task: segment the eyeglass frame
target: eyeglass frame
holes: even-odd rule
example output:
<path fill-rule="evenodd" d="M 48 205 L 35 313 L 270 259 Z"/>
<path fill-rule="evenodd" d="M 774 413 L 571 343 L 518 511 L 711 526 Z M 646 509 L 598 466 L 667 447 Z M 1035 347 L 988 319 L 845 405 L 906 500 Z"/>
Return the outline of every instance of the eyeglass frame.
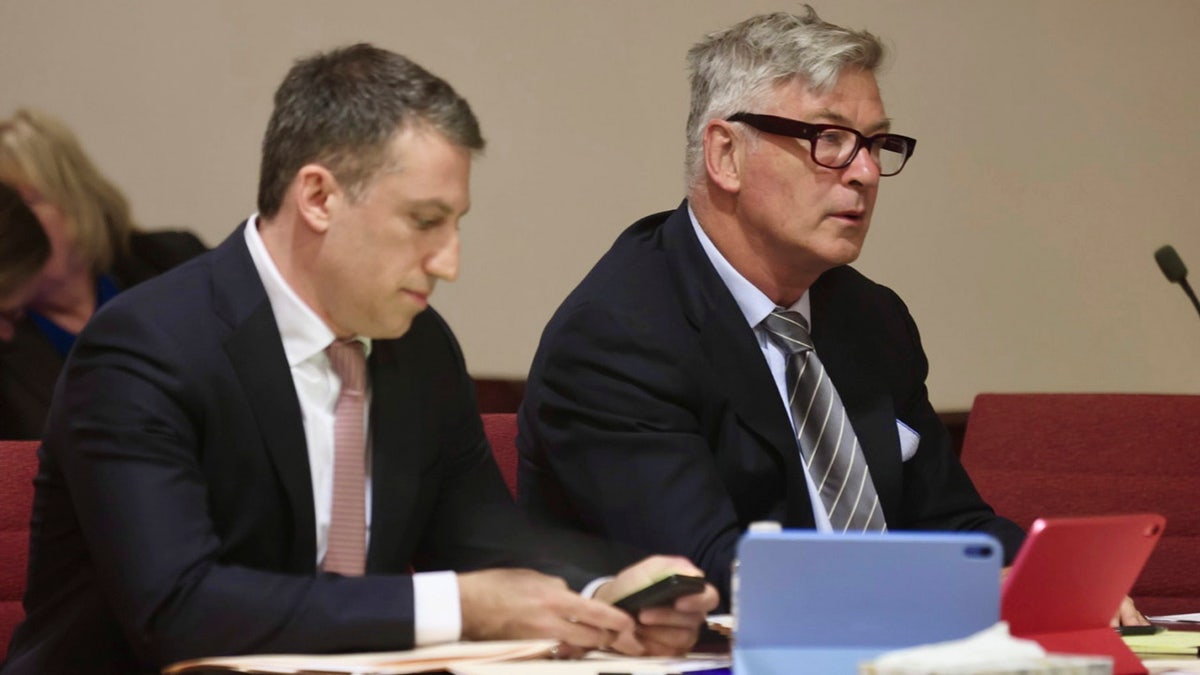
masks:
<path fill-rule="evenodd" d="M 850 165 L 865 146 L 871 154 L 872 147 L 880 143 L 881 150 L 883 139 L 898 139 L 907 143 L 907 153 L 899 168 L 891 173 L 884 173 L 877 159 L 875 161 L 880 167 L 880 177 L 898 175 L 915 152 L 916 139 L 898 134 L 890 133 L 877 134 L 869 137 L 850 127 L 832 124 L 809 123 L 780 116 L 743 112 L 733 114 L 725 119 L 729 122 L 742 122 L 762 132 L 809 141 L 810 155 L 814 163 L 825 168 L 842 169 Z M 826 130 L 839 130 L 851 133 L 855 138 L 855 147 L 843 164 L 836 166 L 823 163 L 816 156 L 816 138 Z"/>

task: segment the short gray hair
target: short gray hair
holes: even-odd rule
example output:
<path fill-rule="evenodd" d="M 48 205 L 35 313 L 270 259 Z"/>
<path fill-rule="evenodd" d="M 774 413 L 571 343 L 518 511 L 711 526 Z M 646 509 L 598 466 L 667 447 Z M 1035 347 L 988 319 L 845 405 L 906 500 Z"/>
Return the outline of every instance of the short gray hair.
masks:
<path fill-rule="evenodd" d="M 780 12 L 755 16 L 724 30 L 711 33 L 689 50 L 687 58 L 691 81 L 691 105 L 688 119 L 685 176 L 689 187 L 703 175 L 702 145 L 704 128 L 710 119 L 726 117 L 761 104 L 775 86 L 794 80 L 803 81 L 812 91 L 825 92 L 835 85 L 841 72 L 851 67 L 874 73 L 884 60 L 885 49 L 878 37 L 866 31 L 851 30 L 823 21 L 811 6 L 805 5 L 805 12 L 801 16 Z"/>

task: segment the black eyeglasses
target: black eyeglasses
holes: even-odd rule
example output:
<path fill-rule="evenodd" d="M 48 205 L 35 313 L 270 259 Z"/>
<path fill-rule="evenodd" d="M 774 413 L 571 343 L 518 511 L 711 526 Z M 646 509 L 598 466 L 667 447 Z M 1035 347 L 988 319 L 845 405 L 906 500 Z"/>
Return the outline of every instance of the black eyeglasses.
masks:
<path fill-rule="evenodd" d="M 851 128 L 828 124 L 812 124 L 779 116 L 739 112 L 727 118 L 728 122 L 742 122 L 763 132 L 806 140 L 810 142 L 810 152 L 814 162 L 826 168 L 841 169 L 851 164 L 862 147 L 866 146 L 871 156 L 880 168 L 880 176 L 892 176 L 898 174 L 915 151 L 916 139 L 891 133 L 879 134 L 868 137 Z"/>

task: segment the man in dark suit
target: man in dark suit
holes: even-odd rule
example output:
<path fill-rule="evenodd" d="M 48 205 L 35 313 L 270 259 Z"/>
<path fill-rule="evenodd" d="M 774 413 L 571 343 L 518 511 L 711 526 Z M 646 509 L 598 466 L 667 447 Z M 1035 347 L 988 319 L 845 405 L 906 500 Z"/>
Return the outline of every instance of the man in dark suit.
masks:
<path fill-rule="evenodd" d="M 693 83 L 687 154 L 687 199 L 677 210 L 646 217 L 627 229 L 549 321 L 533 363 L 520 416 L 520 502 L 547 518 L 655 551 L 686 556 L 701 566 L 726 599 L 737 539 L 753 521 L 772 520 L 789 527 L 834 530 L 974 530 L 996 535 L 1010 561 L 1024 537 L 1020 529 L 984 504 L 952 451 L 947 434 L 929 402 L 925 385 L 927 364 L 914 322 L 899 297 L 848 266 L 859 255 L 870 221 L 881 176 L 897 174 L 914 151 L 915 140 L 891 133 L 874 75 L 884 50 L 874 35 L 825 23 L 809 7 L 803 17 L 783 13 L 759 16 L 707 37 L 688 53 Z M 825 437 L 836 434 L 845 457 L 854 457 L 866 478 L 844 494 L 866 495 L 860 522 L 841 524 L 837 490 L 828 502 L 817 488 L 830 473 L 805 470 L 823 436 L 802 431 L 816 417 L 793 412 L 819 409 L 821 420 L 845 419 L 849 424 L 827 425 Z M 767 323 L 776 312 L 811 330 L 811 341 L 841 404 L 810 406 L 798 396 L 789 354 Z"/>
<path fill-rule="evenodd" d="M 153 672 L 172 661 L 215 654 L 400 649 L 449 639 L 556 638 L 567 652 L 604 645 L 629 653 L 679 653 L 692 645 L 705 612 L 718 602 L 714 588 L 632 618 L 608 604 L 659 573 L 700 573 L 684 559 L 657 557 L 632 565 L 612 579 L 595 577 L 615 568 L 598 545 L 571 558 L 554 539 L 531 526 L 508 496 L 482 430 L 462 356 L 449 328 L 427 304 L 436 282 L 457 277 L 460 220 L 468 209 L 469 163 L 484 143 L 470 108 L 448 85 L 403 57 L 364 44 L 300 60 L 278 90 L 263 149 L 258 212 L 218 248 L 109 302 L 83 331 L 59 381 L 41 455 L 34 508 L 26 620 L 14 635 L 4 673 Z"/>

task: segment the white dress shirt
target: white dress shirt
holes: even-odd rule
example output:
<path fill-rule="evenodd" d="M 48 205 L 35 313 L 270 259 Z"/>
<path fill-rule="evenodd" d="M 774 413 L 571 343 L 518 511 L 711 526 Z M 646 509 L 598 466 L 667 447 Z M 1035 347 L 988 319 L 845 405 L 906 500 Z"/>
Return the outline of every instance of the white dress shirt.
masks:
<path fill-rule="evenodd" d="M 689 204 L 688 212 L 694 230 L 702 247 L 717 273 L 731 293 L 749 325 L 753 330 L 776 385 L 785 410 L 793 427 L 793 437 L 795 437 L 795 424 L 788 398 L 788 385 L 786 381 L 787 355 L 769 336 L 767 332 L 760 324 L 776 307 L 773 301 L 744 277 L 727 261 L 701 227 Z M 831 533 L 832 529 L 827 512 L 809 472 L 804 471 L 817 531 Z M 806 291 L 799 300 L 787 308 L 802 314 L 812 327 L 809 291 Z M 798 442 L 795 451 L 800 452 Z"/>
<path fill-rule="evenodd" d="M 316 523 L 317 565 L 321 565 L 327 549 L 333 489 L 335 405 L 341 384 L 324 350 L 337 338 L 333 332 L 284 280 L 266 248 L 257 230 L 258 218 L 256 214 L 250 218 L 244 231 L 247 246 L 270 303 L 282 341 L 300 405 L 307 448 Z M 415 643 L 425 645 L 458 640 L 461 635 L 461 610 L 456 576 L 452 571 L 413 574 Z M 367 539 L 369 543 L 371 516 L 371 439 L 368 422 L 365 487 Z M 359 337 L 368 355 L 371 349 L 371 340 Z M 369 377 L 365 401 L 369 412 L 371 391 Z"/>

